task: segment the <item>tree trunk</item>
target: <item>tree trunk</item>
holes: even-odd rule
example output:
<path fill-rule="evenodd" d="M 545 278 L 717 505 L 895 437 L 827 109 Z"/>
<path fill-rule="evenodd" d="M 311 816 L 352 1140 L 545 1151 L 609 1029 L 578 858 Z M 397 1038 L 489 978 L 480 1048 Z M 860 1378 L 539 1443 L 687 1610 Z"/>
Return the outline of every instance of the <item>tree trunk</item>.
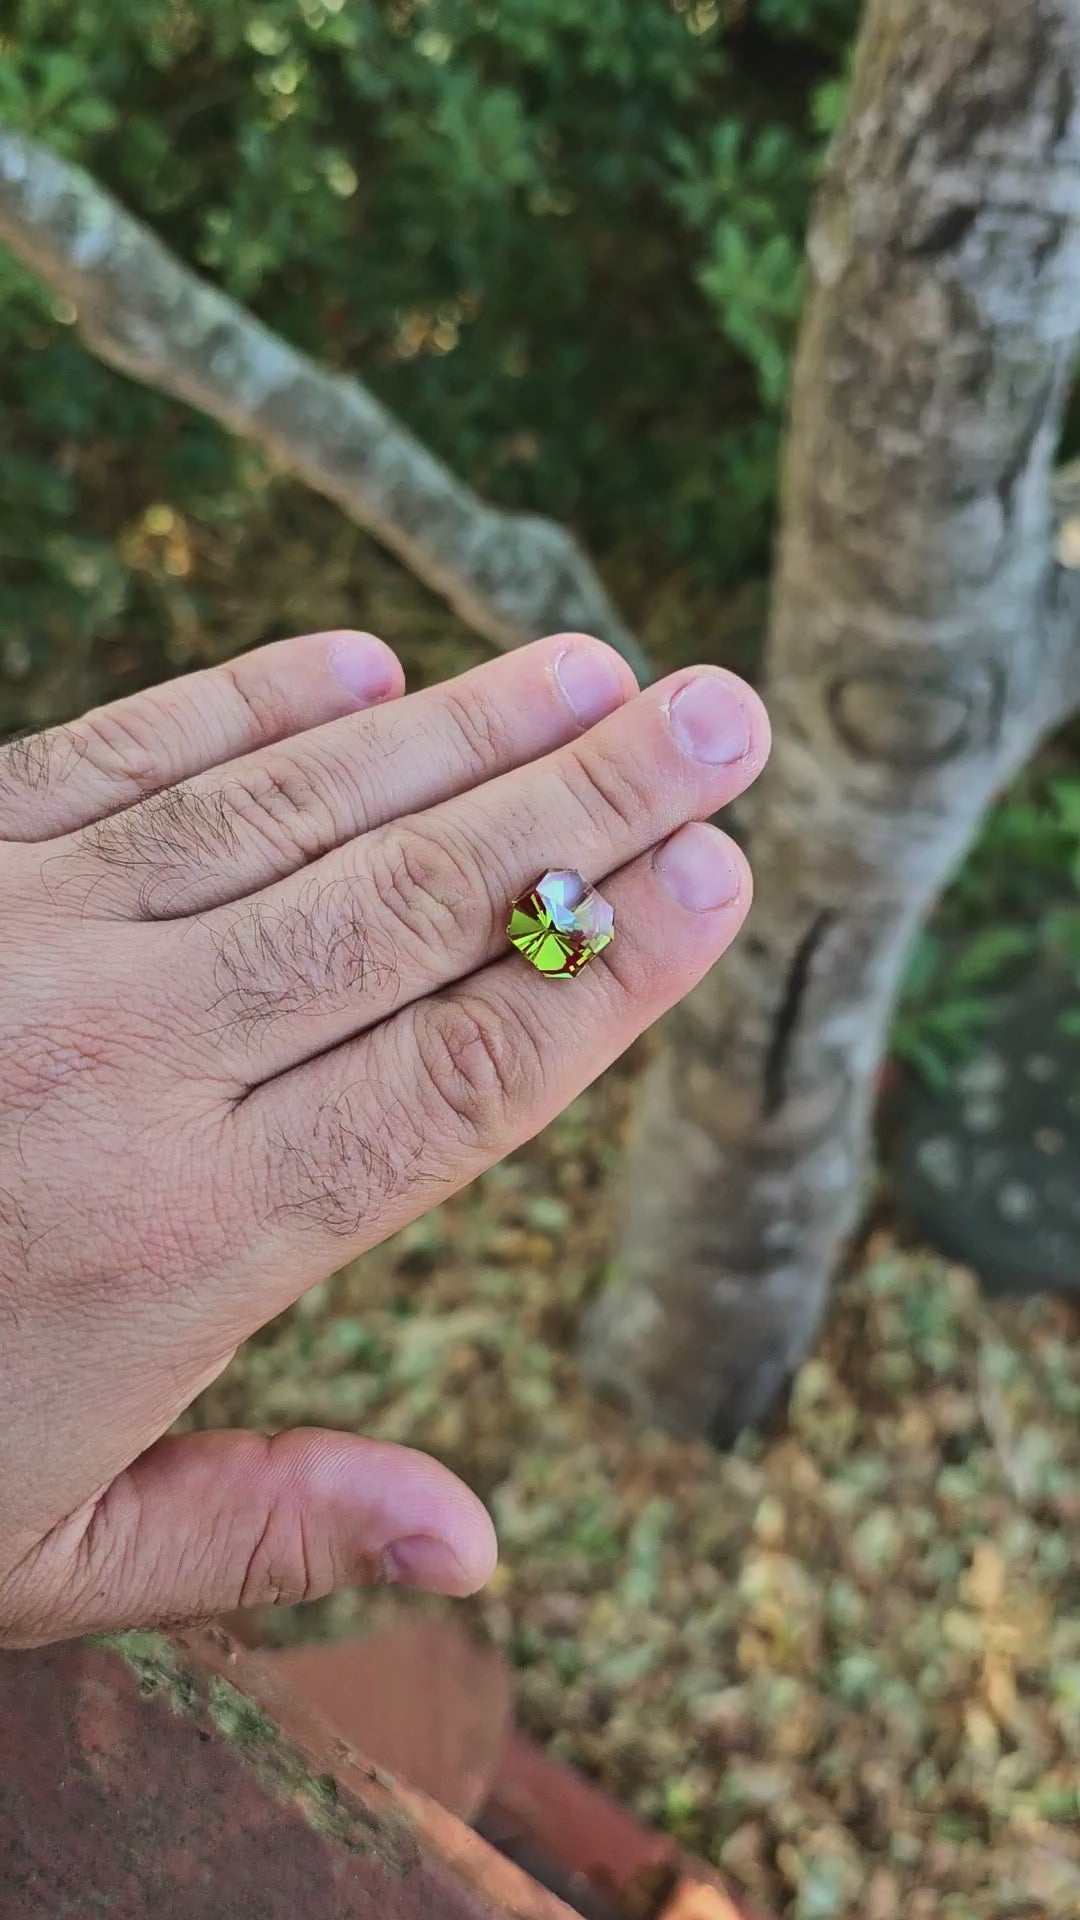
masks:
<path fill-rule="evenodd" d="M 1075 701 L 1075 581 L 1056 563 L 1049 476 L 1080 323 L 1080 0 L 870 0 L 846 125 L 831 154 L 809 244 L 812 286 L 797 362 L 767 678 L 775 735 L 774 761 L 744 813 L 758 892 L 747 936 L 675 1017 L 648 1083 L 626 1177 L 619 1282 L 598 1299 L 586 1328 L 585 1359 L 594 1380 L 675 1429 L 725 1438 L 762 1413 L 815 1332 L 838 1251 L 857 1214 L 875 1079 L 907 943 L 998 790 Z"/>

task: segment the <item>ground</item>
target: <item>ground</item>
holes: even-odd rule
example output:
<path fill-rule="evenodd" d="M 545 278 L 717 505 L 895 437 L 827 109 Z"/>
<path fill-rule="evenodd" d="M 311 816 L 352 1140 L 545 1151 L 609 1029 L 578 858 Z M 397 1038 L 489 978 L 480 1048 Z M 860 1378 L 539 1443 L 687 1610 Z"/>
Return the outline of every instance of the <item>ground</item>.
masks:
<path fill-rule="evenodd" d="M 491 1502 L 502 1540 L 501 1570 L 471 1615 L 513 1661 L 523 1722 L 649 1820 L 670 1827 L 783 1919 L 1066 1920 L 1080 1904 L 1080 1309 L 1059 1302 L 983 1303 L 971 1276 L 875 1227 L 842 1278 L 822 1341 L 768 1431 L 727 1456 L 632 1428 L 585 1392 L 572 1353 L 583 1298 L 602 1283 L 621 1141 L 645 1045 L 529 1148 L 387 1245 L 319 1288 L 247 1346 L 193 1412 L 196 1424 L 324 1422 L 422 1446 L 448 1461 Z M 355 1593 L 266 1621 L 268 1638 L 339 1634 L 374 1625 L 386 1600 Z"/>
<path fill-rule="evenodd" d="M 728 1456 L 633 1430 L 584 1391 L 572 1354 L 583 1301 L 605 1274 L 620 1147 L 646 1042 L 538 1141 L 459 1198 L 314 1292 L 245 1347 L 189 1417 L 197 1425 L 323 1423 L 413 1443 L 442 1456 L 490 1501 L 501 1533 L 502 1567 L 470 1618 L 514 1663 L 519 1713 L 532 1730 L 651 1821 L 670 1827 L 783 1920 L 1075 1920 L 1080 1894 L 1080 1303 L 983 1304 L 969 1275 L 898 1241 L 883 1194 L 873 1232 L 841 1279 L 827 1328 L 768 1433 Z M 168 508 L 132 509 L 128 550 L 146 582 L 144 618 L 118 622 L 115 641 L 88 656 L 88 700 L 287 632 L 365 623 L 401 649 L 416 685 L 483 657 L 483 647 L 321 501 L 278 482 L 233 525 L 192 527 Z M 693 602 L 678 580 L 653 587 L 620 577 L 612 582 L 666 666 L 705 651 L 739 666 L 753 661 L 761 598 L 750 591 L 727 612 Z M 264 1621 L 267 1638 L 330 1636 L 376 1625 L 388 1597 L 355 1594 Z M 1045 832 L 1014 807 L 988 884 L 976 862 L 973 910 L 984 922 L 999 910 L 1000 876 L 1035 873 Z M 71 689 L 72 660 L 56 652 L 57 680 L 29 684 L 12 720 L 43 719 Z M 971 1019 L 971 990 L 954 1005 L 935 974 L 932 1030 Z"/>

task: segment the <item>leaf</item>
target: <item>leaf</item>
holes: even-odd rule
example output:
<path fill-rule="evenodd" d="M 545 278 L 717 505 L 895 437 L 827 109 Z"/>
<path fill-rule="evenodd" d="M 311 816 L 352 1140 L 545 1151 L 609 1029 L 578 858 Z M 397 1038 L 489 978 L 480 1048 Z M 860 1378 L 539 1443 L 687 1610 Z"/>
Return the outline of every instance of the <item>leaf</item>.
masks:
<path fill-rule="evenodd" d="M 995 1010 L 994 1004 L 989 998 L 978 996 L 955 996 L 950 993 L 928 1016 L 935 1031 L 943 1039 L 982 1031 L 991 1020 Z"/>
<path fill-rule="evenodd" d="M 1059 822 L 1066 832 L 1080 841 L 1080 778 L 1067 775 L 1059 775 L 1051 783 L 1051 793 Z"/>
<path fill-rule="evenodd" d="M 908 1058 L 931 1091 L 942 1094 L 948 1091 L 953 1081 L 955 1064 L 946 1059 L 944 1055 L 927 1042 L 915 1041 L 909 1050 Z"/>
<path fill-rule="evenodd" d="M 902 1000 L 918 1000 L 923 998 L 937 979 L 941 970 L 944 953 L 943 941 L 929 930 L 922 930 L 916 936 L 910 950 L 900 990 Z"/>
<path fill-rule="evenodd" d="M 1035 943 L 1032 930 L 1016 926 L 1000 925 L 985 928 L 971 939 L 950 970 L 950 984 L 968 987 L 995 982 L 1008 965 L 1031 954 Z"/>
<path fill-rule="evenodd" d="M 1043 924 L 1044 937 L 1049 946 L 1060 954 L 1070 966 L 1080 967 L 1080 908 L 1059 908 L 1047 914 Z"/>

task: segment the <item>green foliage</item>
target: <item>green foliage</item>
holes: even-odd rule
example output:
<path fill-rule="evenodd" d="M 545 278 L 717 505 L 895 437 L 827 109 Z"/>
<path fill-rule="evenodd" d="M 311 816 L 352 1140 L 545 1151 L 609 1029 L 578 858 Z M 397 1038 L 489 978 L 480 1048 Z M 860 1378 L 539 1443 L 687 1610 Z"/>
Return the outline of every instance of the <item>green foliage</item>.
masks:
<path fill-rule="evenodd" d="M 911 952 L 892 1034 L 893 1052 L 917 1070 L 932 1087 L 945 1088 L 994 1018 L 1001 992 L 1024 966 L 1038 959 L 1068 971 L 1080 989 L 1080 776 L 1059 769 L 1031 772 L 989 813 L 975 847 L 946 895 L 932 926 L 919 934 Z M 1073 1032 L 1080 1031 L 1080 1014 L 1068 1012 L 1062 1022 Z"/>
<path fill-rule="evenodd" d="M 970 1056 L 993 1017 L 996 1003 L 993 993 L 1013 963 L 1031 955 L 1035 937 L 1023 928 L 1005 925 L 989 925 L 954 952 L 940 935 L 927 929 L 918 936 L 909 961 L 892 1038 L 894 1054 L 918 1070 L 929 1085 L 940 1090 L 948 1086 L 954 1070 Z"/>
<path fill-rule="evenodd" d="M 673 142 L 672 156 L 680 176 L 671 194 L 693 229 L 708 237 L 708 252 L 697 276 L 730 343 L 745 354 L 755 370 L 760 400 L 768 415 L 777 412 L 784 398 L 790 353 L 802 292 L 802 250 L 799 231 L 813 173 L 810 150 L 783 127 L 771 126 L 752 134 L 739 120 L 725 119 L 715 127 L 704 150 Z"/>
<path fill-rule="evenodd" d="M 815 164 L 855 14 L 853 0 L 764 0 L 754 9 L 702 0 L 489 0 L 236 0 L 10 0 L 0 32 L 0 115 L 86 165 L 185 257 L 322 362 L 359 371 L 426 441 L 490 496 L 571 520 L 632 596 L 671 572 L 720 590 L 765 567 L 774 501 L 780 406 L 799 297 L 802 235 Z M 108 632 L 121 599 L 128 626 L 153 613 L 123 551 L 133 515 L 160 500 L 195 516 L 241 513 L 246 482 L 242 454 L 212 427 L 94 365 L 71 335 L 68 315 L 8 261 L 0 262 L 0 401 L 7 452 L 0 507 L 19 560 L 6 585 L 3 630 L 23 648 L 49 647 L 75 616 L 87 631 Z M 60 537 L 75 529 L 100 559 L 102 592 L 74 583 Z"/>
<path fill-rule="evenodd" d="M 853 10 L 848 0 L 758 0 L 756 15 L 761 24 L 778 33 L 795 36 L 825 46 L 844 47 L 851 32 L 853 21 Z"/>

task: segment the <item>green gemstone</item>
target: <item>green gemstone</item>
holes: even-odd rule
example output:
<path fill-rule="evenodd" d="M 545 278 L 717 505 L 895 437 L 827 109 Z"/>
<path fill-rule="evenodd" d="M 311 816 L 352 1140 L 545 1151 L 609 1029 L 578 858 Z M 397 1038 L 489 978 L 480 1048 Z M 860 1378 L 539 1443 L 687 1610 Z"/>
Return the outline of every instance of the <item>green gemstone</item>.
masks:
<path fill-rule="evenodd" d="M 512 902 L 507 930 L 509 940 L 537 970 L 552 978 L 573 977 L 614 938 L 614 913 L 609 903 L 574 870 L 551 870 L 543 874 L 532 887 Z"/>

